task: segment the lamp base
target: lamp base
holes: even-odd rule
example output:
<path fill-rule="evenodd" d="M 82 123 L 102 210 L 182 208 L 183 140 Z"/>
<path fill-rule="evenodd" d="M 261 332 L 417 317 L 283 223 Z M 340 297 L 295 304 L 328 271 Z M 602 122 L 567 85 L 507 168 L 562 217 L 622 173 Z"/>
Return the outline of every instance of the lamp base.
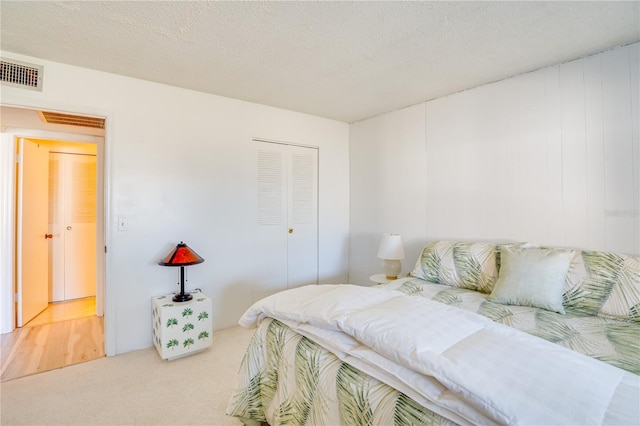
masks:
<path fill-rule="evenodd" d="M 175 302 L 185 302 L 191 300 L 192 300 L 193 296 L 189 293 L 178 293 L 177 295 L 176 293 L 172 300 Z"/>
<path fill-rule="evenodd" d="M 399 260 L 388 260 L 384 259 L 383 262 L 383 271 L 387 279 L 391 280 L 395 280 L 401 272 L 402 268 L 401 261 Z"/>

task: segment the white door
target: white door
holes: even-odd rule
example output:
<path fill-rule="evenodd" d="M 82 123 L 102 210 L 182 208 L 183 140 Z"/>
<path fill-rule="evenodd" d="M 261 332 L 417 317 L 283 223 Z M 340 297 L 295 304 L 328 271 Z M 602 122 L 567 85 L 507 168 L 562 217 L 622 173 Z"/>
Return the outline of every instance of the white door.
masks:
<path fill-rule="evenodd" d="M 318 153 L 317 149 L 294 146 L 287 146 L 288 180 L 287 200 L 288 204 L 287 253 L 287 287 L 291 288 L 309 284 L 318 284 L 318 232 L 317 175 Z"/>
<path fill-rule="evenodd" d="M 65 299 L 68 300 L 92 296 L 96 296 L 96 175 L 96 157 L 87 155 L 70 155 L 67 164 L 67 179 L 69 187 L 65 212 Z"/>
<path fill-rule="evenodd" d="M 94 155 L 50 153 L 50 198 L 49 221 L 50 231 L 53 236 L 51 255 L 52 263 L 51 269 L 52 285 L 51 292 L 53 301 L 69 300 L 96 295 L 96 173 L 96 159 Z"/>
<path fill-rule="evenodd" d="M 64 209 L 65 201 L 64 197 L 65 189 L 63 174 L 65 167 L 63 163 L 64 159 L 60 154 L 51 152 L 49 156 L 49 199 L 48 214 L 49 232 L 52 236 L 49 243 L 49 302 L 57 302 L 65 300 L 64 284 L 64 263 L 65 255 L 64 248 L 65 244 L 64 235 Z"/>
<path fill-rule="evenodd" d="M 49 152 L 47 148 L 25 139 L 19 139 L 18 183 L 17 200 L 17 291 L 18 295 L 17 312 L 17 326 L 21 327 L 42 311 L 48 306 L 48 222 L 47 218 L 48 204 L 48 170 Z"/>
<path fill-rule="evenodd" d="M 252 260 L 256 273 L 253 289 L 253 299 L 258 299 L 282 290 L 307 284 L 318 284 L 318 226 L 317 175 L 318 149 L 257 141 L 257 199 L 255 243 L 255 253 Z"/>

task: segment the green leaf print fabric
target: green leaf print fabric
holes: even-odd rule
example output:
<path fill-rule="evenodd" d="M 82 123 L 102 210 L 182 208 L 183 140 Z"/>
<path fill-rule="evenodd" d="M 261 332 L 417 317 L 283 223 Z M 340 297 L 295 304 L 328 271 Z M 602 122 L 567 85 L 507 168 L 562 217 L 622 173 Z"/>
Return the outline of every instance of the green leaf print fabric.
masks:
<path fill-rule="evenodd" d="M 542 338 L 583 354 L 600 360 L 640 376 L 640 323 L 593 315 L 586 315 L 579 310 L 567 308 L 565 315 L 531 307 L 499 304 L 487 300 L 488 296 L 479 292 L 453 288 L 427 282 L 423 280 L 407 278 L 398 280 L 384 286 L 386 288 L 395 289 L 416 297 L 423 297 L 480 314 L 496 322 Z"/>
<path fill-rule="evenodd" d="M 456 424 L 421 406 L 409 397 L 340 360 L 334 355 L 312 341 L 296 333 L 277 320 L 265 319 L 258 328 L 242 361 L 237 383 L 227 409 L 227 414 L 257 424 L 267 421 L 272 425 L 398 425 L 435 426 Z"/>
<path fill-rule="evenodd" d="M 490 293 L 497 278 L 496 248 L 494 244 L 479 242 L 460 242 L 436 241 L 425 246 L 413 270 L 410 275 L 430 282 L 479 291 L 485 293 Z"/>

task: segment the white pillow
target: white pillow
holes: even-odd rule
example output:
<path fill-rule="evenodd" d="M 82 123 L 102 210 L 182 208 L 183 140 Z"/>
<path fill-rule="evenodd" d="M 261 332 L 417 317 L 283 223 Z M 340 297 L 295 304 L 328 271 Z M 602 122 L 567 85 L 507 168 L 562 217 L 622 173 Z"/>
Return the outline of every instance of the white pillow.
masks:
<path fill-rule="evenodd" d="M 488 300 L 498 303 L 505 304 L 535 307 L 564 314 L 563 298 L 565 279 L 575 251 L 568 250 L 533 248 L 519 250 L 503 246 L 501 250 L 501 266 L 498 279 Z"/>

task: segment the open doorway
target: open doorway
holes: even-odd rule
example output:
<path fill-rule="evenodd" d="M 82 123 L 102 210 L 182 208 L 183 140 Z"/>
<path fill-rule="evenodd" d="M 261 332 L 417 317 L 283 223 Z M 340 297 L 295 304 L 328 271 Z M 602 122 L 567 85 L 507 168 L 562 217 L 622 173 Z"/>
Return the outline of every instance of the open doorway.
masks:
<path fill-rule="evenodd" d="M 14 304 L 3 302 L 3 309 L 12 308 L 13 332 L 2 334 L 2 381 L 104 356 L 104 220 L 103 160 L 104 144 L 104 119 L 56 113 L 48 113 L 54 120 L 47 120 L 47 112 L 2 106 L 3 144 L 12 143 L 16 145 L 15 188 L 12 198 L 15 214 L 13 240 L 15 265 L 13 277 Z M 39 180 L 39 184 L 22 187 L 30 180 Z M 39 153 L 32 159 L 29 149 Z M 8 328 L 3 323 L 3 333 Z"/>

